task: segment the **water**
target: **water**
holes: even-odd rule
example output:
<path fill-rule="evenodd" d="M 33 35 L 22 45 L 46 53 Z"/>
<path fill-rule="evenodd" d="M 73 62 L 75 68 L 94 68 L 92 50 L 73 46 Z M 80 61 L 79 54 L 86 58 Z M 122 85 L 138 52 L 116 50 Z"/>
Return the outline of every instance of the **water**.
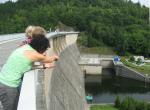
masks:
<path fill-rule="evenodd" d="M 114 75 L 112 71 L 110 72 L 106 71 L 108 72 L 104 72 L 100 77 L 100 75 L 96 76 L 86 76 L 85 81 L 85 85 L 86 93 L 89 93 L 93 95 L 93 103 L 113 103 L 115 100 L 116 96 L 120 96 L 121 100 L 122 99 L 126 96 L 130 96 L 134 98 L 134 99 L 147 101 L 150 102 L 150 84 L 147 84 L 143 82 L 134 80 L 133 79 L 129 79 L 121 77 L 118 77 Z"/>

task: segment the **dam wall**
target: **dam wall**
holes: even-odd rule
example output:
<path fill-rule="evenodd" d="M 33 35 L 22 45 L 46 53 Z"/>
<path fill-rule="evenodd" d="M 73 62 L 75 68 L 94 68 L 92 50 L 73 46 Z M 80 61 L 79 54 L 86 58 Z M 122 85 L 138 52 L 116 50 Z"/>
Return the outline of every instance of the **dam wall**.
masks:
<path fill-rule="evenodd" d="M 80 68 L 76 59 L 78 59 L 76 54 L 78 54 L 78 52 L 75 44 L 73 44 L 66 48 L 60 55 L 60 61 L 59 59 L 57 63 L 56 61 L 56 69 L 55 67 L 52 73 L 51 80 L 48 84 L 52 87 L 49 88 L 49 95 L 46 97 L 49 97 L 50 101 L 48 104 L 48 110 L 85 110 L 85 101 L 84 82 L 84 78 Z"/>
<path fill-rule="evenodd" d="M 51 69 L 46 69 L 44 72 L 45 76 L 44 77 L 44 84 L 45 98 L 46 106 L 47 110 L 85 110 L 85 105 L 86 103 L 85 98 L 84 81 L 84 77 L 79 65 L 78 66 L 78 62 L 80 58 L 80 54 L 76 45 L 77 35 L 79 34 L 69 34 L 58 37 L 51 39 L 50 40 L 51 47 L 47 52 L 48 55 L 53 54 L 51 53 L 58 54 L 60 58 L 55 64 L 56 65 L 55 68 Z"/>
<path fill-rule="evenodd" d="M 84 77 L 82 72 L 78 64 L 79 54 L 76 44 L 69 45 L 66 49 L 61 52 L 59 56 L 61 58 L 54 64 L 56 65 L 54 69 L 38 70 L 37 74 L 36 87 L 36 92 L 35 90 L 36 96 L 36 110 L 86 110 L 85 106 L 86 104 L 85 98 L 84 83 Z"/>

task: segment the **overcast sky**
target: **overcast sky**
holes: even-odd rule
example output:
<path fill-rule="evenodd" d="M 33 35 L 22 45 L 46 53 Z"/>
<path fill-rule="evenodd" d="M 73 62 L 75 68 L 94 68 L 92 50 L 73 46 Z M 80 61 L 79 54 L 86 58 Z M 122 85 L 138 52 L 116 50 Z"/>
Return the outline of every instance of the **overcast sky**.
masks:
<path fill-rule="evenodd" d="M 10 0 L 0 0 L 0 3 L 4 3 L 5 2 Z M 12 0 L 10 1 L 14 1 L 14 2 L 18 0 Z"/>
<path fill-rule="evenodd" d="M 138 2 L 139 1 L 142 5 L 149 6 L 150 8 L 150 0 L 131 0 L 134 2 Z"/>
<path fill-rule="evenodd" d="M 131 0 L 134 2 L 138 2 L 139 1 L 142 5 L 149 6 L 150 8 L 150 2 L 149 4 L 150 0 Z M 0 0 L 0 3 L 4 3 L 5 1 L 9 1 L 7 0 Z M 14 1 L 14 2 L 18 0 L 12 0 L 10 1 Z"/>

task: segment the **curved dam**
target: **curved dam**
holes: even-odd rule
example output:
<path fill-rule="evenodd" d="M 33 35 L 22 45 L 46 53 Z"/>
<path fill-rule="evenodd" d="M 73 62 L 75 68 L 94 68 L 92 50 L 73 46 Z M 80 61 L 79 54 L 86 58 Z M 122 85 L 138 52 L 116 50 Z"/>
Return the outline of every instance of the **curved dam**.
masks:
<path fill-rule="evenodd" d="M 51 80 L 49 84 L 50 86 L 51 84 L 49 96 L 46 98 L 50 99 L 49 107 L 48 105 L 49 110 L 85 110 L 84 106 L 85 101 L 84 82 L 83 73 L 82 73 L 78 64 L 79 54 L 77 48 L 75 44 L 73 44 L 66 48 L 60 55 L 60 59 L 56 64 L 56 68 L 53 69 Z"/>
<path fill-rule="evenodd" d="M 51 69 L 40 69 L 32 70 L 28 72 L 25 73 L 22 84 L 19 101 L 17 110 L 85 110 L 86 108 L 85 92 L 84 81 L 84 77 L 79 65 L 78 66 L 78 61 L 80 58 L 80 54 L 76 45 L 76 41 L 78 34 L 77 32 L 53 32 L 46 35 L 48 36 L 51 47 L 47 52 L 48 55 L 58 54 L 60 58 L 59 60 L 55 62 L 55 67 Z M 7 41 L 3 42 L 3 40 L 0 44 L 1 56 L 1 67 L 7 59 L 10 54 L 14 49 L 18 47 L 19 43 L 24 39 L 20 39 L 23 38 L 24 34 L 20 34 L 22 38 L 12 40 L 12 38 L 9 42 L 9 37 Z"/>
<path fill-rule="evenodd" d="M 37 80 L 38 84 L 36 87 L 36 110 L 85 110 L 85 99 L 84 82 L 84 78 L 80 68 L 78 64 L 79 55 L 78 50 L 76 46 L 76 44 L 72 44 L 62 51 L 60 55 L 59 54 L 60 59 L 56 62 L 56 66 L 53 70 L 51 69 L 43 70 L 39 70 L 37 73 Z"/>
<path fill-rule="evenodd" d="M 51 47 L 46 54 L 50 54 L 49 55 L 53 53 L 58 54 L 60 58 L 55 64 L 55 68 L 51 69 L 41 70 L 38 71 L 37 79 L 38 84 L 36 87 L 36 110 L 85 110 L 85 103 L 86 103 L 85 99 L 84 82 L 84 78 L 81 70 L 78 64 L 78 61 L 80 57 L 80 55 L 76 45 L 77 34 L 70 34 L 63 36 L 54 38 L 50 41 Z"/>

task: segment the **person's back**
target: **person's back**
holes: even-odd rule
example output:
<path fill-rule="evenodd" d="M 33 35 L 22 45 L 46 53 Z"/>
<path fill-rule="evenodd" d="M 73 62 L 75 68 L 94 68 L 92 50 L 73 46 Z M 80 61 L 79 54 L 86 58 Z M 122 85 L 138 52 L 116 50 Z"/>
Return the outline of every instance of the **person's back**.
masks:
<path fill-rule="evenodd" d="M 25 45 L 17 49 L 11 54 L 6 63 L 1 70 L 0 75 L 0 82 L 8 86 L 13 87 L 18 87 L 20 84 L 21 83 L 21 79 L 20 79 L 23 75 L 23 73 L 31 69 L 32 65 L 31 61 L 26 57 L 25 58 L 24 51 L 29 50 L 34 50 L 33 48 L 28 45 Z"/>

